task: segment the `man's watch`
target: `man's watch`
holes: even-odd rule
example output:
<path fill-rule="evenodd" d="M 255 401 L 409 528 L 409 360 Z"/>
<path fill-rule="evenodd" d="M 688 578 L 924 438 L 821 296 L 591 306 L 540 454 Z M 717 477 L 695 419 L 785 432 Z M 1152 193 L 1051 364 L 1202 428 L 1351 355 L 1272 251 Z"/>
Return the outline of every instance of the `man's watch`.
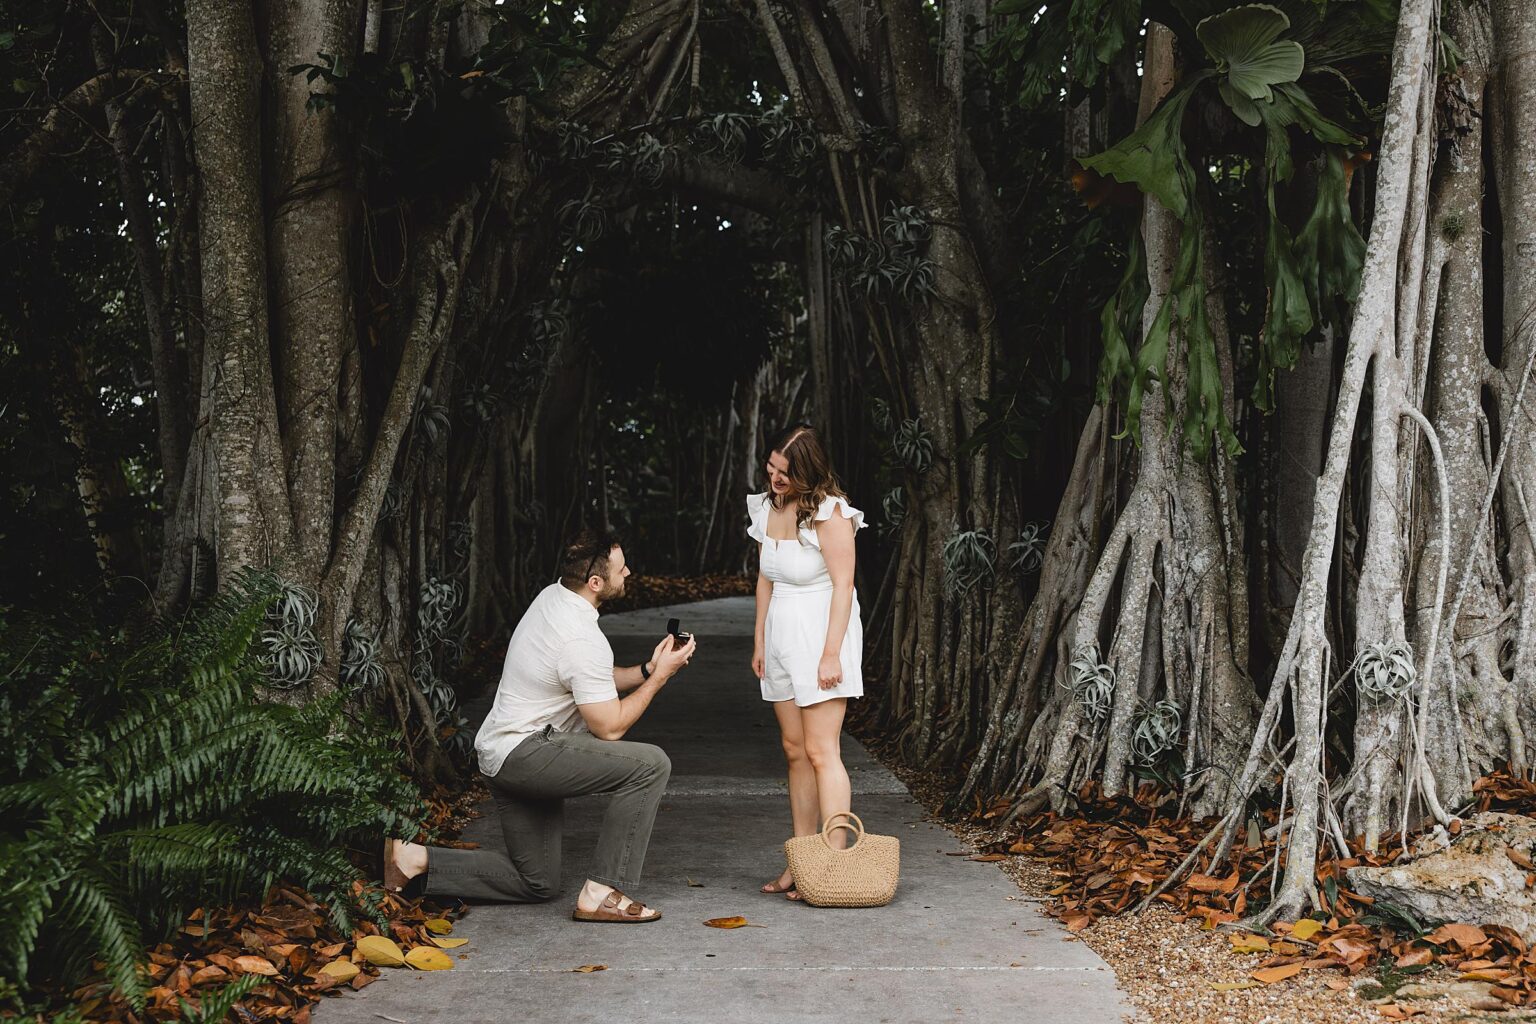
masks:
<path fill-rule="evenodd" d="M 647 666 L 647 663 L 641 663 L 640 668 L 643 681 L 647 681 L 653 673 Z"/>

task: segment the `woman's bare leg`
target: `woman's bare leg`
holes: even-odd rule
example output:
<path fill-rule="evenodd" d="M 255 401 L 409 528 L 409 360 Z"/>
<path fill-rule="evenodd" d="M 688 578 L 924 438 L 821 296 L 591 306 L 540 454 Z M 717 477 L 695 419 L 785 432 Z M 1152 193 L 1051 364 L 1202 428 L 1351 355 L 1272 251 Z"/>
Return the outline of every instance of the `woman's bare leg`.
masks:
<path fill-rule="evenodd" d="M 806 755 L 814 772 L 819 814 L 818 823 L 824 823 L 833 813 L 851 810 L 851 783 L 841 758 L 840 737 L 847 704 L 847 698 L 833 698 L 799 709 L 803 732 Z M 828 838 L 836 849 L 846 846 L 848 830 L 839 829 Z"/>
<path fill-rule="evenodd" d="M 801 711 L 792 699 L 772 704 L 780 727 L 782 744 L 788 768 L 788 785 L 794 836 L 812 835 L 819 830 L 819 810 L 816 775 L 807 756 Z M 791 875 L 787 867 L 781 876 L 763 887 L 763 892 L 780 892 L 793 893 Z"/>

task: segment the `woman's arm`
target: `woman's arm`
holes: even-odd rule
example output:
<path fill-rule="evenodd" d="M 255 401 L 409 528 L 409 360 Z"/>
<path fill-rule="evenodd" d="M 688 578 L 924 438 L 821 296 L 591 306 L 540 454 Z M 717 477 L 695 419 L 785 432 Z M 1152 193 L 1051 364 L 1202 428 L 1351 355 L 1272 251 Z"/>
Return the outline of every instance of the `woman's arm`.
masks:
<path fill-rule="evenodd" d="M 759 571 L 755 592 L 755 613 L 754 648 L 752 667 L 758 678 L 762 679 L 765 674 L 765 622 L 768 606 L 772 595 L 773 583 Z"/>
<path fill-rule="evenodd" d="M 834 689 L 842 680 L 840 652 L 851 616 L 854 591 L 855 557 L 855 528 L 852 520 L 835 514 L 829 519 L 817 522 L 815 526 L 823 555 L 833 584 L 833 595 L 830 608 L 827 636 L 818 670 L 818 682 L 821 689 Z"/>

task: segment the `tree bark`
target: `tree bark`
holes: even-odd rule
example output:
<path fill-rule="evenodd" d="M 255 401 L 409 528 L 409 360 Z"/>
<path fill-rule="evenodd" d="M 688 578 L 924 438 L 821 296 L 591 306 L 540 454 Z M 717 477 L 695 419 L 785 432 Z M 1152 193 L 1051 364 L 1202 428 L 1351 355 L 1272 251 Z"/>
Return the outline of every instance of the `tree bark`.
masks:
<path fill-rule="evenodd" d="M 203 245 L 201 290 L 212 386 L 204 405 L 218 478 L 218 573 L 221 584 L 242 566 L 285 563 L 292 545 L 291 516 L 281 468 L 280 431 L 269 358 L 264 218 L 261 197 L 260 97 L 262 66 L 248 0 L 190 0 L 187 8 L 189 73 L 195 151 L 200 177 L 199 216 Z"/>

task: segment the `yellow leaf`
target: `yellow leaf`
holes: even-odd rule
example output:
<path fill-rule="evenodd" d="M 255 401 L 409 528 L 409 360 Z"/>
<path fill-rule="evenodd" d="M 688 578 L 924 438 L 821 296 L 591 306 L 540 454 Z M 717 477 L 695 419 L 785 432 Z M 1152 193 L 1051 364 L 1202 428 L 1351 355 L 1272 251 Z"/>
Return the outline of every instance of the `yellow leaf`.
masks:
<path fill-rule="evenodd" d="M 582 965 L 572 969 L 571 973 L 586 973 L 588 974 L 607 970 L 607 965 Z"/>
<path fill-rule="evenodd" d="M 1250 980 L 1248 981 L 1212 983 L 1212 989 L 1221 992 L 1241 990 L 1260 987 L 1260 982 Z"/>
<path fill-rule="evenodd" d="M 706 920 L 704 924 L 709 927 L 724 929 L 732 929 L 744 927 L 748 924 L 747 918 L 739 916 L 725 917 Z"/>
<path fill-rule="evenodd" d="M 328 963 L 321 968 L 320 973 L 334 977 L 343 982 L 349 981 L 360 973 L 360 969 L 349 960 L 337 959 Z"/>
<path fill-rule="evenodd" d="M 1292 977 L 1300 973 L 1303 968 L 1302 963 L 1294 963 L 1252 972 L 1251 977 L 1260 982 L 1267 985 Z"/>
<path fill-rule="evenodd" d="M 278 973 L 277 968 L 267 959 L 259 956 L 251 955 L 242 955 L 234 959 L 234 963 L 240 968 L 243 973 L 273 976 Z"/>
<path fill-rule="evenodd" d="M 1305 918 L 1296 922 L 1290 933 L 1291 938 L 1302 941 L 1309 941 L 1322 929 L 1322 923 L 1314 919 Z"/>
<path fill-rule="evenodd" d="M 452 923 L 446 919 L 438 918 L 426 920 L 424 923 L 429 932 L 435 935 L 446 935 L 451 933 L 453 929 Z"/>
<path fill-rule="evenodd" d="M 1239 934 L 1230 937 L 1234 952 L 1241 953 L 1266 952 L 1270 950 L 1270 943 L 1265 937 L 1252 934 Z"/>
<path fill-rule="evenodd" d="M 1271 951 L 1277 954 L 1286 956 L 1295 955 L 1301 952 L 1301 947 L 1295 943 L 1287 941 L 1277 941 L 1271 945 Z"/>
<path fill-rule="evenodd" d="M 453 968 L 453 962 L 447 955 L 435 948 L 424 946 L 417 946 L 405 953 L 405 962 L 415 968 L 426 971 L 447 970 Z"/>
<path fill-rule="evenodd" d="M 470 941 L 466 938 L 456 938 L 438 937 L 434 936 L 431 940 L 437 947 L 448 949 L 456 948 L 465 945 Z"/>
<path fill-rule="evenodd" d="M 401 967 L 405 962 L 405 955 L 398 945 L 391 940 L 382 936 L 367 936 L 358 940 L 356 944 L 357 948 L 372 965 L 383 967 Z"/>

